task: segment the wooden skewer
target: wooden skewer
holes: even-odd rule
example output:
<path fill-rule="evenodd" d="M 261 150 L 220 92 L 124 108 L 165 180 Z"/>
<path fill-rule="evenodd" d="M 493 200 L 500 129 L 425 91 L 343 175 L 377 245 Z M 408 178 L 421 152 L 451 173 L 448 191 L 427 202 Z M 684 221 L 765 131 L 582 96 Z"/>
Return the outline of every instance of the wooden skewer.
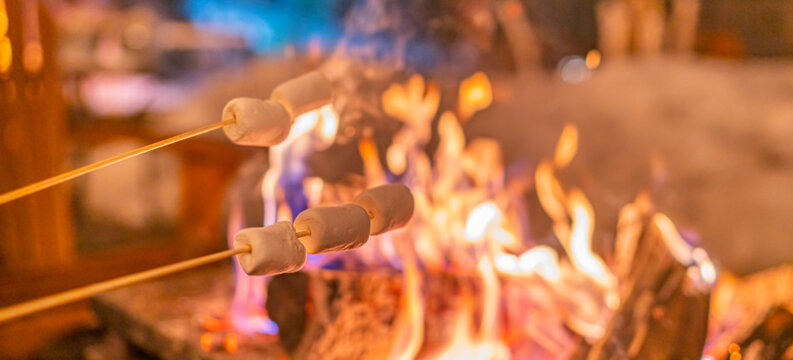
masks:
<path fill-rule="evenodd" d="M 0 323 L 54 307 L 85 299 L 106 291 L 122 287 L 204 265 L 225 259 L 236 255 L 251 252 L 250 246 L 242 247 L 223 251 L 141 272 L 97 283 L 14 305 L 0 309 Z M 296 232 L 298 238 L 311 235 L 310 229 Z"/>
<path fill-rule="evenodd" d="M 28 195 L 103 168 L 159 148 L 215 130 L 224 126 L 235 122 L 235 119 L 227 119 L 222 121 L 204 126 L 148 145 L 119 154 L 111 157 L 52 177 L 5 193 L 0 196 L 0 205 L 4 204 Z"/>

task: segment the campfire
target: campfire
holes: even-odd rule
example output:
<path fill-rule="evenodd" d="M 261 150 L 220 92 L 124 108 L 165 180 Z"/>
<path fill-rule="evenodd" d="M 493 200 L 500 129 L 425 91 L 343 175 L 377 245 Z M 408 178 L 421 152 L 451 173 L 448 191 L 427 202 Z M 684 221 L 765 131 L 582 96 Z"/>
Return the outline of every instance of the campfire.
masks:
<path fill-rule="evenodd" d="M 575 158 L 579 133 L 574 124 L 564 127 L 554 152 L 532 171 L 502 163 L 502 148 L 496 139 L 478 138 L 467 142 L 462 125 L 492 103 L 492 86 L 485 73 L 475 73 L 460 84 L 456 104 L 437 117 L 438 144 L 432 153 L 425 151 L 433 133 L 433 122 L 439 110 L 440 88 L 420 75 L 411 75 L 406 82 L 392 84 L 380 95 L 383 113 L 401 123 L 382 158 L 372 135 L 365 130 L 358 143 L 364 175 L 352 175 L 336 183 L 305 175 L 303 164 L 311 153 L 325 149 L 334 141 L 340 117 L 330 105 L 303 115 L 296 120 L 288 140 L 271 148 L 269 167 L 259 182 L 265 211 L 264 225 L 293 217 L 294 209 L 350 202 L 352 195 L 365 188 L 398 181 L 408 186 L 415 196 L 416 212 L 406 229 L 373 237 L 360 250 L 312 256 L 301 276 L 279 275 L 272 279 L 244 275 L 237 264 L 234 297 L 226 319 L 204 318 L 201 348 L 212 352 L 219 337 L 226 352 L 238 351 L 237 333 L 254 339 L 259 334 L 280 334 L 283 346 L 297 358 L 487 359 L 634 358 L 700 358 L 704 346 L 710 293 L 717 279 L 717 270 L 704 249 L 689 245 L 666 215 L 655 211 L 648 195 L 642 192 L 619 212 L 619 221 L 610 244 L 601 244 L 608 252 L 593 251 L 593 233 L 596 216 L 586 194 L 576 187 L 565 188 L 557 177 Z M 527 198 L 535 197 L 551 226 L 546 238 L 531 237 Z M 239 229 L 242 207 L 233 208 L 229 229 L 231 235 Z M 216 324 L 227 320 L 225 329 Z"/>
<path fill-rule="evenodd" d="M 767 193 L 734 197 L 751 202 L 738 217 L 714 209 L 720 190 L 741 192 L 737 182 L 714 183 L 717 158 L 731 175 L 767 171 L 742 189 L 778 186 L 789 174 L 785 130 L 791 108 L 775 103 L 789 90 L 776 74 L 783 67 L 736 65 L 690 56 L 767 56 L 775 40 L 753 49 L 720 27 L 721 23 L 743 23 L 743 7 L 694 1 L 599 0 L 586 6 L 510 0 L 496 1 L 410 2 L 371 0 L 313 5 L 260 1 L 180 1 L 157 7 L 59 3 L 49 7 L 0 1 L 0 17 L 10 19 L 0 38 L 0 96 L 13 107 L 0 151 L 13 171 L 0 195 L 10 227 L 32 233 L 4 243 L 3 263 L 20 275 L 6 283 L 24 285 L 24 293 L 4 299 L 0 324 L 90 298 L 96 341 L 83 352 L 97 358 L 134 358 L 137 350 L 160 359 L 225 359 L 244 358 L 442 360 L 571 359 L 723 360 L 793 359 L 793 266 L 785 265 L 746 276 L 742 274 L 785 261 L 784 256 L 741 266 L 748 241 L 716 243 L 726 232 L 761 237 L 785 215 Z M 157 244 L 124 252 L 125 267 L 101 276 L 113 262 L 114 246 L 153 236 Z M 731 109 L 747 118 L 772 118 L 755 129 L 732 119 L 721 124 L 721 103 L 747 101 Z M 56 198 L 58 219 L 15 223 L 50 206 L 32 196 Z M 665 191 L 682 165 L 668 153 L 694 158 L 671 196 Z M 68 263 L 71 269 L 39 286 L 34 281 Z M 146 153 L 158 154 L 153 166 L 133 165 Z M 59 140 L 45 157 L 32 145 Z M 763 34 L 753 23 L 735 33 Z M 55 196 L 55 187 L 70 183 L 75 189 Z M 41 110 L 51 103 L 69 115 Z M 71 132 L 75 139 L 61 139 L 53 130 Z M 750 225 L 730 227 L 744 215 Z M 793 22 L 776 21 L 775 28 L 793 27 Z M 775 248 L 766 246 L 756 257 L 764 258 Z M 27 119 L 47 119 L 35 128 Z M 107 12 L 118 24 L 101 20 Z M 75 266 L 94 256 L 97 262 Z"/>

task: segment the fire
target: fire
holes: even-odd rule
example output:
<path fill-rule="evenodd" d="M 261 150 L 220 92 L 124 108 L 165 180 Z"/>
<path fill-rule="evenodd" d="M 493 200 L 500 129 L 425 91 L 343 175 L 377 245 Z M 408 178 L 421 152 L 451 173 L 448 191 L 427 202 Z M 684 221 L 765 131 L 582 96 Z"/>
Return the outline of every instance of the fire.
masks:
<path fill-rule="evenodd" d="M 476 242 L 483 239 L 491 225 L 500 220 L 501 214 L 497 206 L 492 202 L 486 202 L 476 207 L 470 214 L 466 223 L 464 234 L 467 240 L 472 242 Z"/>
<path fill-rule="evenodd" d="M 213 334 L 208 332 L 203 334 L 202 335 L 199 342 L 200 346 L 200 348 L 204 351 L 208 351 L 212 350 L 214 341 L 213 338 Z"/>
<path fill-rule="evenodd" d="M 560 169 L 565 168 L 572 160 L 577 152 L 578 144 L 578 132 L 576 127 L 572 125 L 566 125 L 557 144 L 554 160 L 555 166 Z"/>
<path fill-rule="evenodd" d="M 494 343 L 478 340 L 472 333 L 473 326 L 470 315 L 473 309 L 472 299 L 466 298 L 462 300 L 461 308 L 456 311 L 454 319 L 450 327 L 453 331 L 451 339 L 442 350 L 430 358 L 434 360 L 489 360 L 510 359 L 510 354 L 508 348 L 500 343 Z"/>
<path fill-rule="evenodd" d="M 526 251 L 518 258 L 518 269 L 524 274 L 537 273 L 545 279 L 552 282 L 559 281 L 561 277 L 561 272 L 558 263 L 558 254 L 550 247 L 541 245 Z"/>
<path fill-rule="evenodd" d="M 224 347 L 227 352 L 232 354 L 237 352 L 239 348 L 238 338 L 236 334 L 230 333 L 228 334 L 227 334 L 224 340 Z"/>
<path fill-rule="evenodd" d="M 572 218 L 573 228 L 569 242 L 569 247 L 568 252 L 571 256 L 573 263 L 577 268 L 603 286 L 611 286 L 615 285 L 615 280 L 602 260 L 594 254 L 591 248 L 591 243 L 594 226 L 594 211 L 583 193 L 576 189 L 569 194 L 569 205 Z"/>
<path fill-rule="evenodd" d="M 533 174 L 533 184 L 540 206 L 551 222 L 551 234 L 536 236 L 529 227 L 525 195 L 532 185 L 530 172 L 512 179 L 506 177 L 500 143 L 489 138 L 466 139 L 463 123 L 493 102 L 492 86 L 485 73 L 476 73 L 460 85 L 456 110 L 439 113 L 440 87 L 416 74 L 403 83 L 392 84 L 381 96 L 383 113 L 400 121 L 402 125 L 386 148 L 383 165 L 379 149 L 370 129 L 363 129 L 357 145 L 363 164 L 363 176 L 354 177 L 354 185 L 327 183 L 321 179 L 305 177 L 303 164 L 308 152 L 330 145 L 339 126 L 338 116 L 331 106 L 298 117 L 287 142 L 270 149 L 271 165 L 262 182 L 267 224 L 274 222 L 277 216 L 287 218 L 296 211 L 283 201 L 287 196 L 303 196 L 308 206 L 345 201 L 362 188 L 399 180 L 411 188 L 415 198 L 415 216 L 406 230 L 377 236 L 360 249 L 343 254 L 329 254 L 322 261 L 335 257 L 355 257 L 350 263 L 391 267 L 402 271 L 403 281 L 398 315 L 394 321 L 393 345 L 385 359 L 475 359 L 480 360 L 524 358 L 528 352 L 540 358 L 570 358 L 571 351 L 582 338 L 593 342 L 605 334 L 610 319 L 621 304 L 621 280 L 628 278 L 637 245 L 648 221 L 661 234 L 676 258 L 690 268 L 689 276 L 712 286 L 718 273 L 704 250 L 687 245 L 667 216 L 654 213 L 648 195 L 643 193 L 620 211 L 613 254 L 603 254 L 615 263 L 609 264 L 592 248 L 596 219 L 592 204 L 582 190 L 563 186 L 557 175 L 569 167 L 578 152 L 578 129 L 572 125 L 564 126 L 552 157 L 541 160 Z M 448 296 L 454 300 L 451 321 L 439 330 L 425 320 L 433 316 L 424 306 L 431 296 Z M 428 276 L 456 276 L 461 284 L 455 294 L 434 294 Z M 303 194 L 283 194 L 283 182 L 299 178 Z M 264 287 L 242 281 L 236 291 L 248 294 Z M 228 352 L 238 348 L 238 338 L 226 336 L 224 346 Z M 429 146 L 436 117 L 438 141 L 436 147 Z M 310 267 L 323 265 L 310 259 Z"/>
<path fill-rule="evenodd" d="M 475 112 L 485 109 L 491 105 L 493 99 L 491 83 L 486 75 L 482 72 L 478 72 L 462 81 L 459 90 L 459 104 L 458 113 L 460 117 L 464 121 L 468 120 Z"/>

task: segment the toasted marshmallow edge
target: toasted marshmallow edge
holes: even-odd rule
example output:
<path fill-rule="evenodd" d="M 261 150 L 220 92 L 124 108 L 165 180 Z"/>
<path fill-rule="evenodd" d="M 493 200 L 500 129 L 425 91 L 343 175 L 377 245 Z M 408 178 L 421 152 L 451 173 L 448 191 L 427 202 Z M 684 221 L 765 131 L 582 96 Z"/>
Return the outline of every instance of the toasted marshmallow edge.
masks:
<path fill-rule="evenodd" d="M 271 94 L 270 99 L 279 102 L 284 106 L 291 116 L 292 120 L 303 113 L 319 108 L 330 103 L 333 97 L 331 83 L 324 75 L 317 71 L 312 71 L 281 84 L 274 89 Z"/>
<path fill-rule="evenodd" d="M 291 117 L 283 105 L 276 101 L 242 97 L 233 99 L 224 107 L 222 115 L 223 119 L 235 119 L 235 123 L 224 125 L 223 130 L 229 140 L 238 145 L 249 146 L 260 146 L 264 147 L 278 144 L 284 141 L 289 134 L 291 126 Z"/>
<path fill-rule="evenodd" d="M 349 250 L 357 248 L 365 244 L 368 240 L 370 228 L 369 216 L 365 209 L 355 204 L 349 204 L 341 206 L 319 207 L 308 209 L 300 213 L 295 219 L 295 228 L 300 231 L 309 230 L 311 235 L 300 238 L 309 254 L 315 254 Z"/>
<path fill-rule="evenodd" d="M 304 265 L 306 261 L 306 250 L 303 244 L 298 240 L 294 227 L 290 222 L 283 221 L 266 227 L 246 228 L 239 231 L 235 234 L 233 244 L 234 248 L 251 247 L 251 252 L 237 255 L 238 260 L 243 270 L 249 275 L 274 275 L 299 271 Z"/>
<path fill-rule="evenodd" d="M 372 236 L 403 227 L 409 222 L 412 217 L 415 206 L 414 198 L 409 188 L 401 184 L 388 184 L 365 190 L 354 198 L 353 202 L 361 206 L 372 216 L 370 230 Z"/>

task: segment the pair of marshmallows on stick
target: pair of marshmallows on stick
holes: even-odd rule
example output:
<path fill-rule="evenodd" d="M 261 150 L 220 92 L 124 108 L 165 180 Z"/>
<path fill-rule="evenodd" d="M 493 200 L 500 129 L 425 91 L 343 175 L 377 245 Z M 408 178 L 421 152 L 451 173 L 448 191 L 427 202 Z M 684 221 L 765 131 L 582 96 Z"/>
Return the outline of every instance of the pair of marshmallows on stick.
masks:
<path fill-rule="evenodd" d="M 232 142 L 238 145 L 253 146 L 271 146 L 283 142 L 289 134 L 292 123 L 297 116 L 330 103 L 332 99 L 332 91 L 330 82 L 319 72 L 313 71 L 283 83 L 276 87 L 272 92 L 270 98 L 265 100 L 254 98 L 242 97 L 233 99 L 227 103 L 222 113 L 223 119 L 234 119 L 235 121 L 223 127 L 223 131 Z"/>
<path fill-rule="evenodd" d="M 284 221 L 265 227 L 247 228 L 235 233 L 233 248 L 249 247 L 251 251 L 237 255 L 243 270 L 250 275 L 271 275 L 299 271 L 305 263 L 307 254 L 317 254 L 349 250 L 357 248 L 365 244 L 370 236 L 379 234 L 402 227 L 411 219 L 414 209 L 414 200 L 409 188 L 400 184 L 390 184 L 369 189 L 364 191 L 354 198 L 353 203 L 339 206 L 319 207 L 305 210 L 296 217 L 294 224 Z"/>

